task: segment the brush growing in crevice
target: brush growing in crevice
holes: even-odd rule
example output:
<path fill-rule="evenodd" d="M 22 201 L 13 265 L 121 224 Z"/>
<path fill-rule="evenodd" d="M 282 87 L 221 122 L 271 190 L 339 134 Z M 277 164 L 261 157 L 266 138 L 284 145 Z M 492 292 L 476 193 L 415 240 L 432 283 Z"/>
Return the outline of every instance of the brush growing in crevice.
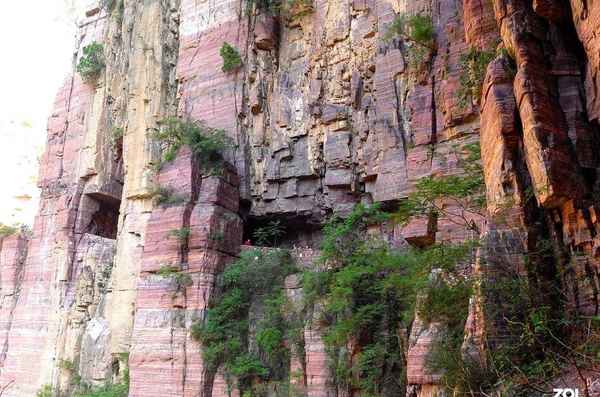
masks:
<path fill-rule="evenodd" d="M 226 73 L 231 72 L 238 69 L 242 66 L 242 60 L 238 50 L 225 41 L 220 49 L 220 53 L 223 63 L 222 67 L 222 71 Z"/>
<path fill-rule="evenodd" d="M 201 342 L 203 359 L 206 367 L 212 371 L 223 368 L 230 388 L 238 387 L 241 395 L 248 393 L 254 396 L 261 384 L 270 384 L 290 381 L 288 372 L 290 355 L 289 347 L 284 343 L 294 328 L 283 316 L 283 308 L 285 301 L 283 286 L 285 278 L 296 271 L 289 252 L 282 250 L 264 250 L 256 249 L 243 252 L 238 260 L 227 267 L 220 278 L 221 293 L 211 304 L 204 321 L 195 323 L 192 328 L 192 337 Z M 250 311 L 253 306 L 263 307 L 264 315 L 256 325 L 256 342 L 259 352 L 249 351 L 250 325 Z"/>
<path fill-rule="evenodd" d="M 481 99 L 483 84 L 487 67 L 495 55 L 494 51 L 485 51 L 474 48 L 470 48 L 466 54 L 462 54 L 459 61 L 460 75 L 459 79 L 460 85 L 457 93 L 458 97 L 458 104 L 460 108 L 465 108 L 474 103 L 478 104 Z"/>
<path fill-rule="evenodd" d="M 172 162 L 176 157 L 182 146 L 187 146 L 198 161 L 203 171 L 208 172 L 212 172 L 220 170 L 223 166 L 223 153 L 228 149 L 233 147 L 231 139 L 227 136 L 223 130 L 208 127 L 203 123 L 199 121 L 175 117 L 171 117 L 162 120 L 160 123 L 161 127 L 152 134 L 153 139 L 162 144 L 164 149 L 164 153 L 161 161 L 157 167 L 159 171 L 163 163 Z"/>
<path fill-rule="evenodd" d="M 91 82 L 98 78 L 105 66 L 104 53 L 104 48 L 102 44 L 95 42 L 93 42 L 83 48 L 83 54 L 78 63 L 76 69 L 84 81 Z"/>

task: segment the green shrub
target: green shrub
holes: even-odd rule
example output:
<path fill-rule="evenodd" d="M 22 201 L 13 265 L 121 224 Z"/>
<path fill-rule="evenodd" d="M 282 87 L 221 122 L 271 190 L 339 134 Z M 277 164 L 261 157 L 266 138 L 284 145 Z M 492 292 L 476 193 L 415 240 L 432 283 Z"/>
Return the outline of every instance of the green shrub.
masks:
<path fill-rule="evenodd" d="M 262 12 L 274 15 L 288 16 L 294 8 L 301 8 L 304 12 L 300 13 L 303 15 L 311 11 L 313 6 L 313 0 L 248 0 L 246 3 L 248 14 L 252 11 L 253 7 Z"/>
<path fill-rule="evenodd" d="M 459 105 L 462 109 L 474 102 L 478 103 L 481 99 L 482 87 L 487 67 L 495 55 L 493 51 L 482 51 L 472 47 L 466 54 L 461 55 L 459 64 L 460 72 L 460 86 L 458 90 Z"/>
<path fill-rule="evenodd" d="M 422 46 L 433 48 L 434 36 L 434 29 L 431 17 L 427 15 L 413 15 L 409 16 L 405 14 L 400 14 L 395 17 L 384 36 L 385 39 L 389 40 L 395 37 L 398 37 L 406 41 L 412 42 Z"/>
<path fill-rule="evenodd" d="M 88 387 L 78 392 L 74 393 L 74 397 L 127 397 L 129 393 L 129 377 L 128 372 L 129 371 L 125 370 L 125 375 L 123 381 L 119 383 L 111 383 L 109 382 L 102 386 L 98 387 Z"/>
<path fill-rule="evenodd" d="M 72 361 L 68 360 L 60 359 L 58 363 L 58 367 L 65 370 L 70 371 L 76 371 L 76 369 L 75 365 Z"/>
<path fill-rule="evenodd" d="M 156 205 L 167 206 L 172 206 L 181 204 L 185 202 L 187 198 L 182 195 L 176 193 L 172 188 L 168 187 L 161 186 L 157 186 L 149 193 L 154 199 Z"/>
<path fill-rule="evenodd" d="M 199 121 L 174 117 L 164 119 L 160 123 L 162 127 L 153 134 L 153 138 L 167 147 L 163 157 L 162 162 L 170 162 L 174 160 L 180 148 L 185 145 L 189 147 L 192 152 L 197 158 L 204 169 L 208 169 L 212 167 L 221 167 L 223 162 L 222 153 L 232 146 L 232 142 L 223 130 L 210 128 Z"/>
<path fill-rule="evenodd" d="M 473 215 L 482 215 L 485 207 L 485 188 L 480 149 L 479 144 L 468 144 L 455 151 L 458 162 L 457 166 L 463 170 L 462 174 L 439 176 L 431 176 L 422 178 L 416 183 L 414 191 L 409 194 L 408 198 L 400 203 L 399 207 L 392 216 L 393 220 L 398 223 L 404 224 L 416 215 L 425 215 L 446 216 L 471 230 L 478 232 L 477 226 L 471 219 Z M 442 202 L 450 202 L 456 206 L 450 214 L 447 208 L 439 204 Z"/>
<path fill-rule="evenodd" d="M 295 271 L 289 252 L 281 250 L 262 251 L 257 249 L 243 252 L 239 260 L 228 266 L 223 273 L 219 284 L 223 292 L 210 306 L 204 321 L 195 323 L 191 331 L 192 337 L 201 342 L 204 361 L 206 367 L 214 371 L 222 365 L 226 373 L 226 379 L 237 378 L 241 394 L 252 391 L 257 380 L 264 382 L 285 381 L 288 377 L 290 351 L 283 341 L 288 339 L 293 327 L 283 316 L 282 308 L 285 303 L 283 292 L 284 278 Z M 256 333 L 260 354 L 256 355 L 248 351 L 249 337 L 249 311 L 252 301 L 264 307 L 264 315 L 257 324 Z"/>
<path fill-rule="evenodd" d="M 462 328 L 467 317 L 470 297 L 472 293 L 472 289 L 469 281 L 464 279 L 459 279 L 451 283 L 444 280 L 439 280 L 428 287 L 424 294 L 424 298 L 420 303 L 418 309 L 419 315 L 427 322 L 436 321 L 444 323 L 446 327 L 455 327 Z"/>
<path fill-rule="evenodd" d="M 408 64 L 408 68 L 413 71 L 420 71 L 436 50 L 435 43 L 435 32 L 431 17 L 427 15 L 411 15 L 401 14 L 396 16 L 388 28 L 384 36 L 384 40 L 388 41 L 396 37 L 402 39 L 407 49 Z"/>
<path fill-rule="evenodd" d="M 14 226 L 10 226 L 0 223 L 0 238 L 7 237 L 14 234 L 18 232 L 18 227 Z"/>
<path fill-rule="evenodd" d="M 123 146 L 123 142 L 124 130 L 122 127 L 114 127 L 109 137 L 112 150 L 119 151 L 117 150 L 122 150 Z"/>
<path fill-rule="evenodd" d="M 52 386 L 50 385 L 45 385 L 36 393 L 36 397 L 53 397 L 53 393 Z"/>
<path fill-rule="evenodd" d="M 402 379 L 405 369 L 403 346 L 407 344 L 398 335 L 398 329 L 404 329 L 407 335 L 415 309 L 417 294 L 428 287 L 428 277 L 432 269 L 440 268 L 449 273 L 455 272 L 456 267 L 471 251 L 469 244 L 453 245 L 438 244 L 424 249 L 411 248 L 401 251 L 392 250 L 386 242 L 368 235 L 369 226 L 391 220 L 390 215 L 381 211 L 377 205 L 366 206 L 358 204 L 346 218 L 333 217 L 324 225 L 321 260 L 327 270 L 318 272 L 305 272 L 303 279 L 304 303 L 309 307 L 318 302 L 321 308 L 321 320 L 325 327 L 324 340 L 328 354 L 329 363 L 337 385 L 343 388 L 358 388 L 368 396 L 387 395 L 402 395 L 405 384 Z M 363 350 L 357 359 L 350 363 L 346 350 L 348 342 L 360 340 Z M 453 309 L 440 303 L 431 315 L 450 313 Z M 453 304 L 457 299 L 448 299 Z"/>
<path fill-rule="evenodd" d="M 227 73 L 237 69 L 242 66 L 242 60 L 238 50 L 225 41 L 220 50 L 220 54 L 222 58 L 223 62 L 222 71 Z"/>
<path fill-rule="evenodd" d="M 97 78 L 100 73 L 103 69 L 105 65 L 103 44 L 93 42 L 83 48 L 83 54 L 76 68 L 78 72 L 85 81 L 91 81 Z"/>
<path fill-rule="evenodd" d="M 284 228 L 279 220 L 275 220 L 267 223 L 265 226 L 256 228 L 253 233 L 253 237 L 257 245 L 264 246 L 269 245 L 276 246 L 280 237 L 284 234 Z"/>

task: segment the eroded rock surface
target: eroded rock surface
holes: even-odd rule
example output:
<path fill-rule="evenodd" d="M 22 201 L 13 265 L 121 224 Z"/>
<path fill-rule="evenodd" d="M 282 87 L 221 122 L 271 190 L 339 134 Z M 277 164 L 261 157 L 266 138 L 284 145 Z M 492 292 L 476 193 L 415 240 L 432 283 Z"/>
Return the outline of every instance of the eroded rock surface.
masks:
<path fill-rule="evenodd" d="M 0 395 L 8 397 L 34 396 L 43 385 L 50 385 L 58 395 L 71 395 L 76 377 L 94 386 L 122 379 L 126 366 L 130 372 L 130 396 L 228 396 L 223 370 L 212 373 L 203 366 L 199 345 L 190 336 L 191 323 L 202 318 L 215 294 L 216 279 L 227 264 L 235 260 L 255 224 L 277 218 L 291 230 L 286 240 L 301 268 L 316 268 L 321 223 L 330 213 L 347 213 L 355 204 L 379 202 L 390 207 L 410 194 L 419 178 L 461 173 L 456 149 L 472 143 L 480 143 L 487 198 L 487 213 L 469 215 L 470 229 L 456 222 L 451 203 L 439 203 L 451 215 L 417 217 L 387 233 L 394 248 L 482 238 L 476 261 L 465 269 L 490 283 L 512 274 L 527 277 L 525 257 L 546 238 L 561 255 L 560 287 L 574 313 L 597 317 L 600 307 L 600 287 L 598 199 L 600 88 L 599 6 L 589 1 L 451 0 L 314 0 L 310 6 L 296 7 L 279 16 L 250 7 L 240 0 L 125 0 L 110 12 L 93 2 L 81 20 L 77 54 L 90 42 L 103 43 L 106 67 L 96 81 L 86 83 L 75 73 L 64 82 L 48 124 L 48 140 L 40 171 L 41 205 L 31 236 L 17 235 L 0 239 Z M 235 144 L 224 156 L 228 165 L 219 176 L 205 172 L 187 148 L 159 169 L 161 145 L 150 137 L 165 116 L 191 118 L 224 130 Z M 346 396 L 332 382 L 321 325 L 316 313 L 303 330 L 305 353 L 290 357 L 295 386 L 309 397 Z M 407 339 L 407 396 L 422 397 L 443 393 L 440 374 L 429 371 L 425 360 L 433 344 L 443 335 L 443 326 L 417 318 Z M 489 344 L 504 343 L 506 321 L 485 309 L 499 302 L 476 287 L 465 329 L 464 353 L 482 363 Z M 431 15 L 436 47 L 415 64 L 407 41 L 385 35 L 391 22 L 401 13 Z M 481 99 L 463 95 L 466 52 L 494 54 L 481 85 Z M 219 50 L 228 41 L 241 55 L 242 67 L 224 73 Z M 164 206 L 152 199 L 158 185 L 184 198 L 177 204 Z M 297 304 L 302 298 L 301 281 L 293 276 L 286 280 L 286 295 Z M 171 231 L 189 229 L 186 239 L 177 239 Z M 160 271 L 173 266 L 181 279 Z"/>

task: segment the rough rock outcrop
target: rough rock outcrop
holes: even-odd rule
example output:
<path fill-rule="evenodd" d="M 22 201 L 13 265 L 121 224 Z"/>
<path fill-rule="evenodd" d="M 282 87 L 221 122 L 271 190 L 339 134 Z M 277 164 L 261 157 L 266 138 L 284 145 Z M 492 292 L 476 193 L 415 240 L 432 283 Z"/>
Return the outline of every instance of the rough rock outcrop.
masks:
<path fill-rule="evenodd" d="M 468 214 L 469 228 L 457 221 L 456 203 L 440 202 L 444 214 L 417 217 L 388 231 L 390 245 L 426 247 L 434 243 L 482 238 L 476 261 L 465 268 L 487 283 L 507 276 L 529 277 L 524 258 L 545 239 L 551 241 L 560 261 L 535 264 L 548 270 L 535 282 L 558 285 L 574 313 L 597 317 L 600 306 L 600 287 L 598 199 L 600 87 L 599 6 L 587 1 L 462 0 L 326 0 L 302 1 L 277 15 L 252 2 L 236 0 L 129 0 L 90 5 L 81 20 L 76 62 L 89 42 L 103 43 L 106 68 L 95 81 L 84 81 L 74 72 L 59 93 L 48 126 L 48 140 L 40 172 L 41 206 L 30 237 L 19 235 L 0 239 L 0 396 L 9 397 L 33 396 L 46 383 L 59 395 L 70 395 L 75 378 L 95 385 L 121 380 L 127 367 L 130 372 L 130 396 L 228 396 L 223 371 L 211 372 L 203 366 L 200 347 L 190 336 L 190 324 L 203 317 L 216 292 L 216 279 L 261 222 L 278 219 L 289 230 L 284 239 L 302 268 L 316 268 L 321 223 L 330 213 L 346 213 L 357 203 L 379 202 L 389 209 L 408 196 L 421 177 L 460 174 L 460 147 L 480 143 L 487 198 L 487 214 Z M 205 172 L 195 156 L 184 147 L 175 160 L 159 166 L 162 146 L 151 137 L 166 116 L 188 118 L 225 131 L 235 145 L 223 155 L 228 165 L 219 176 Z M 290 373 L 301 373 L 291 382 L 309 397 L 346 395 L 333 384 L 321 325 L 315 313 L 304 329 L 305 353 L 292 355 Z M 417 318 L 406 342 L 407 395 L 422 397 L 443 393 L 440 373 L 429 372 L 425 358 L 443 332 L 442 325 Z M 472 298 L 463 352 L 483 363 L 488 346 L 505 342 L 505 320 L 486 309 L 498 303 L 478 285 Z M 435 46 L 416 62 L 409 41 L 385 35 L 396 16 L 407 13 L 431 16 Z M 481 98 L 465 94 L 465 54 L 495 53 L 481 88 Z M 225 41 L 241 53 L 242 67 L 225 73 L 219 51 Z M 285 291 L 291 301 L 301 301 L 301 281 L 293 275 L 287 279 Z M 152 198 L 160 186 L 181 198 L 177 204 L 163 205 Z"/>

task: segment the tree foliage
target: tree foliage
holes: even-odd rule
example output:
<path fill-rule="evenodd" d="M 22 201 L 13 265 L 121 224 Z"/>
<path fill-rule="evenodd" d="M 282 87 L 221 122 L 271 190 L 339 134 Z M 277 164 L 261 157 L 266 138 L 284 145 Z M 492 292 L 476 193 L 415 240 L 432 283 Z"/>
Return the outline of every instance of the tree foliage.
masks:
<path fill-rule="evenodd" d="M 237 386 L 242 394 L 246 391 L 252 391 L 256 384 L 262 382 L 285 381 L 288 376 L 290 349 L 284 343 L 293 329 L 284 317 L 282 309 L 285 301 L 283 294 L 283 284 L 285 277 L 296 271 L 288 251 L 281 250 L 268 250 L 254 249 L 242 253 L 239 260 L 228 266 L 223 273 L 219 285 L 222 292 L 211 304 L 204 321 L 195 323 L 192 328 L 192 336 L 202 344 L 202 352 L 205 365 L 213 371 L 222 366 L 230 387 Z M 250 326 L 249 321 L 251 305 L 264 308 L 264 317 L 257 323 L 256 338 L 259 352 L 249 351 Z M 237 385 L 233 385 L 233 379 L 237 379 Z"/>
<path fill-rule="evenodd" d="M 161 127 L 151 135 L 155 140 L 162 143 L 165 147 L 162 162 L 170 162 L 174 160 L 180 148 L 185 145 L 189 147 L 192 152 L 198 159 L 202 167 L 206 169 L 216 168 L 222 166 L 223 159 L 222 156 L 223 152 L 232 146 L 231 139 L 227 136 L 223 130 L 208 127 L 199 121 L 174 117 L 170 117 L 160 121 Z"/>
<path fill-rule="evenodd" d="M 253 237 L 257 245 L 264 246 L 268 245 L 272 246 L 276 246 L 280 238 L 284 233 L 285 229 L 279 220 L 274 220 L 268 222 L 265 226 L 257 227 L 253 233 Z"/>
<path fill-rule="evenodd" d="M 471 252 L 470 245 L 455 245 L 439 244 L 423 249 L 413 248 L 402 250 L 394 250 L 376 235 L 369 236 L 369 226 L 390 220 L 390 216 L 382 211 L 377 205 L 369 206 L 357 205 L 347 218 L 334 217 L 325 225 L 321 257 L 325 271 L 305 272 L 303 287 L 307 306 L 319 303 L 321 320 L 325 326 L 324 340 L 326 345 L 333 375 L 338 385 L 351 389 L 358 388 L 369 396 L 390 395 L 402 395 L 405 385 L 402 374 L 405 369 L 404 357 L 408 341 L 398 337 L 398 329 L 409 329 L 415 310 L 418 294 L 428 287 L 428 276 L 435 267 L 451 271 Z M 346 348 L 351 341 L 360 341 L 362 350 L 357 361 L 350 363 Z M 455 303 L 458 299 L 441 300 L 437 306 L 441 312 L 451 312 L 452 308 L 442 305 Z"/>
<path fill-rule="evenodd" d="M 242 63 L 242 60 L 238 50 L 225 41 L 220 49 L 220 54 L 223 60 L 222 71 L 227 73 L 235 70 L 241 67 Z"/>
<path fill-rule="evenodd" d="M 492 61 L 495 55 L 494 51 L 483 51 L 476 48 L 470 48 L 468 52 L 461 55 L 459 64 L 460 72 L 460 85 L 457 93 L 460 107 L 464 108 L 474 102 L 479 103 L 482 94 L 483 84 L 488 64 Z"/>
<path fill-rule="evenodd" d="M 83 55 L 78 62 L 76 69 L 77 71 L 85 81 L 91 81 L 98 77 L 98 76 L 105 66 L 104 51 L 103 45 L 97 42 L 93 42 L 83 48 Z"/>
<path fill-rule="evenodd" d="M 453 155 L 457 158 L 457 168 L 463 172 L 455 175 L 431 176 L 422 178 L 416 183 L 414 191 L 399 206 L 398 210 L 393 214 L 393 218 L 397 223 L 404 224 L 412 217 L 416 215 L 427 215 L 444 216 L 451 221 L 479 233 L 477 225 L 473 220 L 473 216 L 483 216 L 485 204 L 485 186 L 481 161 L 481 154 L 479 144 L 467 144 L 459 148 L 455 146 Z"/>

